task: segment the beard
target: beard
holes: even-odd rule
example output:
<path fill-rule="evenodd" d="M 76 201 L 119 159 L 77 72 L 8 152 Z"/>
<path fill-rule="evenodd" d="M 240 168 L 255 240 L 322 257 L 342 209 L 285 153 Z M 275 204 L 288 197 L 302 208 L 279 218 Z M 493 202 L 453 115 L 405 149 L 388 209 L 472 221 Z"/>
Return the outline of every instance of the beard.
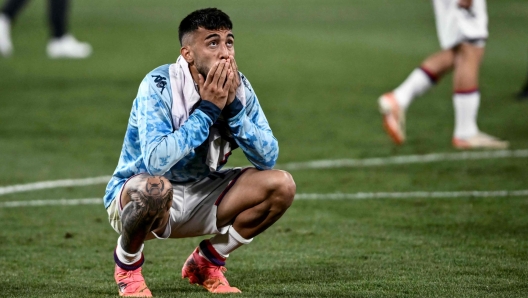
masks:
<path fill-rule="evenodd" d="M 204 80 L 208 79 L 207 78 L 207 75 L 210 69 L 210 68 L 202 64 L 201 61 L 195 60 L 195 66 L 200 74 L 203 76 Z"/>

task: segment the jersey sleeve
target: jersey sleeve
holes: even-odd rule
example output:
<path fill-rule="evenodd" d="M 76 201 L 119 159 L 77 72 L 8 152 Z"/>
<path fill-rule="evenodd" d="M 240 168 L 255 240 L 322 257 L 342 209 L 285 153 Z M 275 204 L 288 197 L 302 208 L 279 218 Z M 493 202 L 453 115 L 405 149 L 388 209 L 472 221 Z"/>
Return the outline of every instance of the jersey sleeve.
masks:
<path fill-rule="evenodd" d="M 247 79 L 241 73 L 242 82 L 246 90 L 246 104 L 245 108 L 237 97 L 229 106 L 224 109 L 224 113 L 227 117 L 229 126 L 232 134 L 236 142 L 243 151 L 250 162 L 259 170 L 272 169 L 276 163 L 279 151 L 278 142 L 274 136 L 256 95 Z"/>
<path fill-rule="evenodd" d="M 140 146 L 146 168 L 149 174 L 154 175 L 163 175 L 180 160 L 201 144 L 207 139 L 209 132 L 209 128 L 216 120 L 222 111 L 213 104 L 204 100 L 177 131 L 173 128 L 170 103 L 171 103 L 169 91 L 160 89 L 159 83 L 155 83 L 148 75 L 141 83 L 135 103 L 136 115 Z"/>

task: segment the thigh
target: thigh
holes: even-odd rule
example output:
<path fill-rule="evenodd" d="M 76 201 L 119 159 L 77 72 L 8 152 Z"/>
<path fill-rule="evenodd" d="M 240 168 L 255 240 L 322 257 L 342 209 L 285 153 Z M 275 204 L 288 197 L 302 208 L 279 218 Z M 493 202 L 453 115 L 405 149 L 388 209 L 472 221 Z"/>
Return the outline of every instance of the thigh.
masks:
<path fill-rule="evenodd" d="M 286 186 L 295 185 L 290 174 L 281 170 L 266 170 L 262 171 L 252 168 L 241 174 L 237 181 L 225 195 L 221 203 L 218 207 L 218 225 L 221 226 L 232 222 L 241 213 L 262 203 L 269 198 L 274 191 L 279 190 Z"/>
<path fill-rule="evenodd" d="M 433 3 L 434 7 L 436 27 L 438 39 L 440 43 L 442 49 L 450 49 L 460 42 L 462 37 L 460 32 L 457 11 L 459 10 L 458 5 L 458 0 L 434 0 Z"/>
<path fill-rule="evenodd" d="M 227 230 L 227 225 L 217 226 L 217 212 L 218 206 L 225 196 L 235 184 L 240 176 L 249 169 L 234 168 L 217 172 L 213 172 L 207 177 L 195 183 L 182 185 L 173 184 L 173 204 L 170 210 L 171 214 L 170 218 L 171 228 L 170 238 L 182 238 L 213 234 L 224 234 Z"/>

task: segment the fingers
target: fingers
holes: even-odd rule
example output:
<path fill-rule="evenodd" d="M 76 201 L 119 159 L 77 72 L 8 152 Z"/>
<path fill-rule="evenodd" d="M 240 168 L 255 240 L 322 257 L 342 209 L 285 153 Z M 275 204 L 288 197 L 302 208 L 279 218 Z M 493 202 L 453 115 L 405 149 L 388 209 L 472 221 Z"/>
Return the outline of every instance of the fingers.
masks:
<path fill-rule="evenodd" d="M 221 89 L 225 80 L 228 67 L 227 68 L 226 62 L 225 60 L 221 60 L 214 74 L 214 78 L 212 82 L 212 84 L 216 85 L 217 87 Z"/>
<path fill-rule="evenodd" d="M 238 68 L 235 60 L 233 56 L 229 56 L 229 58 L 231 62 L 231 69 L 232 69 L 236 72 L 238 72 Z"/>
<path fill-rule="evenodd" d="M 205 82 L 205 84 L 209 85 L 214 82 L 216 71 L 217 71 L 221 61 L 217 61 L 219 62 L 215 62 L 211 68 L 208 73 L 207 78 Z"/>
<path fill-rule="evenodd" d="M 198 86 L 199 90 L 203 90 L 204 85 L 205 81 L 202 75 L 200 74 L 198 74 Z"/>
<path fill-rule="evenodd" d="M 231 70 L 232 68 L 234 72 L 233 81 L 234 79 L 234 84 L 235 85 L 231 86 L 237 88 L 240 84 L 240 76 L 238 71 L 238 67 L 236 61 L 233 56 L 230 56 L 231 62 Z"/>
<path fill-rule="evenodd" d="M 224 68 L 220 76 L 218 83 L 218 88 L 223 90 L 225 91 L 229 91 L 231 84 L 227 84 L 227 80 L 232 80 L 232 75 L 233 71 L 231 67 L 231 62 L 228 58 L 228 60 L 225 60 L 225 63 Z"/>
<path fill-rule="evenodd" d="M 230 72 L 227 77 L 227 80 L 225 81 L 224 90 L 229 90 L 231 87 L 233 83 L 234 73 L 235 72 L 231 71 Z"/>
<path fill-rule="evenodd" d="M 229 59 L 223 59 L 217 62 L 215 62 L 209 71 L 207 77 L 204 81 L 203 85 L 199 82 L 199 87 L 205 86 L 205 89 L 216 90 L 219 92 L 228 92 L 229 88 L 236 84 L 232 84 L 231 82 L 227 83 L 227 81 L 233 80 L 235 73 L 232 67 L 234 65 L 236 68 L 236 64 L 233 64 L 232 59 L 228 58 Z M 199 77 L 198 81 L 203 81 L 203 77 Z"/>

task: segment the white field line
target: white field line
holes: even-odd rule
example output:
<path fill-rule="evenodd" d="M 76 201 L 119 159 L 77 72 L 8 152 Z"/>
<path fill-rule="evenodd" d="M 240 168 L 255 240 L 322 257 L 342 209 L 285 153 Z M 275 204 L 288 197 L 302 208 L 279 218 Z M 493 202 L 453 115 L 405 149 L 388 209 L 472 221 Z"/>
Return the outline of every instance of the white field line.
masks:
<path fill-rule="evenodd" d="M 315 193 L 307 194 L 298 194 L 295 196 L 295 200 L 313 200 L 317 199 L 330 200 L 348 199 L 351 200 L 374 199 L 396 199 L 419 198 L 450 198 L 473 197 L 477 198 L 488 197 L 505 197 L 528 196 L 528 190 L 519 190 L 515 191 L 501 190 L 496 191 L 451 191 L 441 192 L 437 191 L 433 192 L 420 191 L 412 192 L 370 192 L 348 193 L 339 193 L 319 194 Z"/>
<path fill-rule="evenodd" d="M 285 170 L 319 169 L 332 168 L 355 167 L 368 167 L 401 164 L 428 163 L 446 161 L 472 160 L 487 159 L 510 158 L 524 158 L 528 157 L 528 149 L 522 149 L 518 150 L 505 150 L 491 151 L 469 152 L 468 151 L 453 153 L 436 153 L 421 155 L 417 155 L 397 156 L 377 158 L 353 159 L 321 160 L 304 162 L 288 163 L 281 165 L 277 165 L 277 168 Z"/>
<path fill-rule="evenodd" d="M 64 187 L 83 186 L 98 184 L 103 184 L 108 183 L 112 176 L 101 176 L 99 177 L 88 178 L 82 179 L 70 179 L 49 181 L 45 181 L 33 183 L 14 185 L 10 186 L 0 187 L 0 195 L 3 195 L 13 193 L 24 192 L 44 189 Z"/>
<path fill-rule="evenodd" d="M 400 199 L 423 198 L 455 198 L 470 197 L 474 198 L 491 197 L 509 197 L 528 196 L 528 190 L 520 190 L 514 191 L 500 190 L 498 191 L 472 191 L 430 192 L 423 191 L 415 192 L 373 192 L 367 193 L 363 192 L 357 193 L 341 193 L 319 194 L 315 193 L 297 194 L 294 200 L 343 200 L 386 199 Z M 86 198 L 82 199 L 70 199 L 48 200 L 16 201 L 0 202 L 0 208 L 26 207 L 29 206 L 63 206 L 80 205 L 103 204 L 102 198 Z"/>
<path fill-rule="evenodd" d="M 524 158 L 528 157 L 528 149 L 521 149 L 519 150 L 509 150 L 489 151 L 475 152 L 437 153 L 421 155 L 415 155 L 399 156 L 376 158 L 354 159 L 323 160 L 293 163 L 281 164 L 276 167 L 285 170 L 319 169 L 330 168 L 353 167 L 365 167 L 401 164 L 424 163 L 447 161 L 488 159 L 507 158 Z M 0 187 L 0 195 L 22 192 L 53 188 L 66 187 L 83 186 L 99 184 L 106 184 L 110 180 L 111 176 L 101 176 L 92 178 L 78 179 L 69 179 L 48 181 Z"/>
<path fill-rule="evenodd" d="M 16 201 L 0 202 L 0 208 L 22 207 L 31 206 L 57 206 L 76 205 L 80 205 L 99 204 L 103 205 L 103 198 L 87 198 L 83 199 L 69 199 L 47 200 L 42 200 L 20 201 Z"/>

